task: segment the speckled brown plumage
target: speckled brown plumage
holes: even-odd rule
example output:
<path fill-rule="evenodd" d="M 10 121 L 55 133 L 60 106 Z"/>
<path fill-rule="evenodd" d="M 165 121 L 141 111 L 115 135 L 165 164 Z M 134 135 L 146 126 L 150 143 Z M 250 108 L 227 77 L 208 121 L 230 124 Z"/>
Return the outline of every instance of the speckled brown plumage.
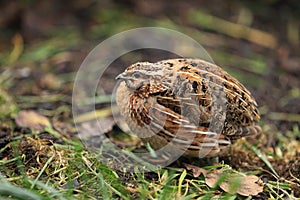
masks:
<path fill-rule="evenodd" d="M 198 59 L 171 59 L 157 62 L 158 63 L 141 62 L 131 65 L 121 74 L 117 78 L 121 81 L 116 93 L 116 98 L 121 114 L 125 119 L 130 129 L 140 137 L 145 142 L 149 142 L 151 146 L 155 149 L 165 148 L 167 152 L 171 153 L 175 150 L 180 150 L 184 155 L 191 156 L 216 156 L 225 147 L 231 144 L 231 141 L 244 136 L 253 135 L 261 131 L 259 126 L 254 124 L 260 119 L 255 100 L 244 86 L 222 69 L 214 64 Z"/>

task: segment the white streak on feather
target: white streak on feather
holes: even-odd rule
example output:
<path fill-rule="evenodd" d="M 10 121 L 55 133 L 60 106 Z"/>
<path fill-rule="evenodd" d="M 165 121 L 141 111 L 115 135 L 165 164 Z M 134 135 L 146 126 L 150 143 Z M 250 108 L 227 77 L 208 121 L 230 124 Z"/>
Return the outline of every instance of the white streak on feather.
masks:
<path fill-rule="evenodd" d="M 185 120 L 171 113 L 160 109 L 156 107 L 153 107 L 153 109 L 155 109 L 162 113 L 163 113 L 174 118 L 179 120 L 179 122 L 183 122 L 188 123 L 190 122 L 187 120 Z"/>
<path fill-rule="evenodd" d="M 189 132 L 202 135 L 218 135 L 218 134 L 214 132 L 210 132 L 208 131 L 206 132 L 198 130 L 192 130 Z"/>

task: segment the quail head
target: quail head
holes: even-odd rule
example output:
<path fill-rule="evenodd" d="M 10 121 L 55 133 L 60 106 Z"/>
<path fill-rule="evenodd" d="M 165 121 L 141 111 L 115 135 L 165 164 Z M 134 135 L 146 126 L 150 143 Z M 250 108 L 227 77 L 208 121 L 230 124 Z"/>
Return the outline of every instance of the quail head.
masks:
<path fill-rule="evenodd" d="M 160 61 L 155 63 L 145 62 L 140 62 L 130 65 L 124 72 L 116 77 L 120 82 L 116 94 L 116 101 L 121 113 L 132 132 L 138 135 L 144 143 L 149 143 L 154 150 L 163 149 L 169 154 L 178 153 L 186 156 L 209 157 L 217 156 L 221 151 L 227 147 L 235 140 L 242 137 L 256 134 L 262 130 L 256 123 L 260 118 L 258 111 L 256 102 L 248 90 L 239 82 L 218 66 L 200 59 L 188 59 L 181 58 Z"/>

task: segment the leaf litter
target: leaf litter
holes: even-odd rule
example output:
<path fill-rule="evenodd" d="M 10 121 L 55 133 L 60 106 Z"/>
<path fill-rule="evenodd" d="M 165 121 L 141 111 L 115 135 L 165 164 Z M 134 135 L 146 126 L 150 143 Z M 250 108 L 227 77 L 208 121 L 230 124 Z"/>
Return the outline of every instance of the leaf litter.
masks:
<path fill-rule="evenodd" d="M 187 169 L 192 171 L 194 177 L 198 177 L 202 174 L 205 179 L 205 183 L 211 188 L 215 188 L 218 186 L 223 190 L 231 194 L 238 194 L 244 196 L 253 196 L 257 195 L 261 192 L 263 192 L 264 185 L 262 180 L 258 177 L 254 175 L 246 175 L 242 173 L 233 170 L 227 167 L 221 168 L 219 169 L 207 170 L 197 166 L 188 164 L 184 164 Z"/>

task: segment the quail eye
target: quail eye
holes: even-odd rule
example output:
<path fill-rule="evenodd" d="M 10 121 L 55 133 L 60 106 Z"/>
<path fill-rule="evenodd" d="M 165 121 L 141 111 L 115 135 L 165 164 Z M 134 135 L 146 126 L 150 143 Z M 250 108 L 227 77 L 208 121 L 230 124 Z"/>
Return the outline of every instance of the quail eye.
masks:
<path fill-rule="evenodd" d="M 137 72 L 132 75 L 132 76 L 137 79 L 140 78 L 141 78 L 142 74 L 141 76 L 141 73 Z"/>

